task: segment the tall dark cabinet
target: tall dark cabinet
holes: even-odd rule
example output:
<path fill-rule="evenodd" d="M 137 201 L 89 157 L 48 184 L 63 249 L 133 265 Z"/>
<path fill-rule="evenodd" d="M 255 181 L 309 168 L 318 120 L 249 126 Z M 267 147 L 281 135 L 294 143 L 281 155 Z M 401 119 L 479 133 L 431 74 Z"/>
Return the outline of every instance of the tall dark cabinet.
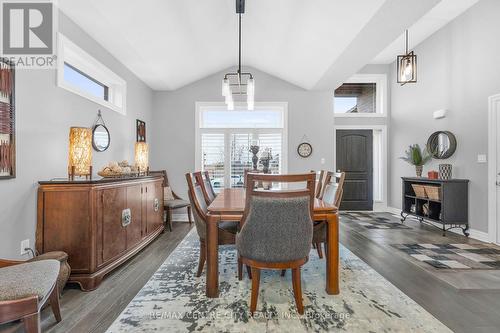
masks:
<path fill-rule="evenodd" d="M 461 179 L 439 180 L 432 180 L 427 178 L 415 177 L 402 177 L 402 202 L 401 221 L 404 222 L 408 216 L 414 216 L 422 223 L 426 222 L 441 228 L 444 236 L 447 230 L 455 228 L 461 228 L 464 235 L 469 236 L 468 186 L 469 180 Z M 420 193 L 416 193 L 413 185 L 428 187 L 432 187 L 439 192 L 439 198 L 430 198 Z"/>

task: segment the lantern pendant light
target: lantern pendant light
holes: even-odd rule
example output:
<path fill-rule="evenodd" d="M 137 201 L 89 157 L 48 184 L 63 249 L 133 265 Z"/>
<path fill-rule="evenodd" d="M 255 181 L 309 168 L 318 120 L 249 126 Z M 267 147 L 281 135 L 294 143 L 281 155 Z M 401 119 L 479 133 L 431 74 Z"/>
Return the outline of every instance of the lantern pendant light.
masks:
<path fill-rule="evenodd" d="M 407 83 L 417 83 L 417 57 L 412 50 L 410 53 L 408 50 L 408 29 L 405 32 L 405 55 L 397 55 L 397 83 L 403 85 Z"/>

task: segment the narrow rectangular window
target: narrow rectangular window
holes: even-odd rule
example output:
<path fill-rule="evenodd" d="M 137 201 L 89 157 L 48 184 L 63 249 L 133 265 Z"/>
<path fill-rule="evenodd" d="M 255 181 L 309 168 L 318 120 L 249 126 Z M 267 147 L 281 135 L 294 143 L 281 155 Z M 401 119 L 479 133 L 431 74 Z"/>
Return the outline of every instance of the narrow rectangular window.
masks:
<path fill-rule="evenodd" d="M 73 66 L 65 62 L 64 65 L 64 80 L 68 83 L 78 88 L 79 89 L 105 101 L 109 101 L 109 88 L 105 85 Z"/>

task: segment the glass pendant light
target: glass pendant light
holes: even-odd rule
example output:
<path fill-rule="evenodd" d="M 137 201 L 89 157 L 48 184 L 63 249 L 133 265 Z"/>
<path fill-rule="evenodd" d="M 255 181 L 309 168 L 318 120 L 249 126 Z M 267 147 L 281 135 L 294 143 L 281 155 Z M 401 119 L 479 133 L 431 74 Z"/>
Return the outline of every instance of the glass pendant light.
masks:
<path fill-rule="evenodd" d="M 407 83 L 417 83 L 417 57 L 412 50 L 410 53 L 408 50 L 408 29 L 405 32 L 405 55 L 397 55 L 397 82 L 403 85 Z"/>

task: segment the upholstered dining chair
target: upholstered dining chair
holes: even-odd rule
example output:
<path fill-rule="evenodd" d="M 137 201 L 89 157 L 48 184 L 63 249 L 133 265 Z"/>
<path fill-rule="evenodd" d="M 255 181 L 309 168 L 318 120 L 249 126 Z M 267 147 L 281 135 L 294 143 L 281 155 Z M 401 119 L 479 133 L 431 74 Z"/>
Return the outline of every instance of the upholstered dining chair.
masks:
<path fill-rule="evenodd" d="M 343 195 L 343 189 L 345 178 L 345 172 L 337 172 L 335 173 L 328 171 L 325 177 L 325 183 L 321 192 L 320 199 L 330 204 L 334 205 L 338 208 L 340 206 Z M 313 244 L 317 251 L 320 258 L 323 258 L 322 244 L 326 242 L 326 221 L 315 221 L 314 225 L 313 240 Z"/>
<path fill-rule="evenodd" d="M 160 171 L 150 171 L 149 174 L 154 175 L 161 175 L 165 178 L 163 182 L 164 198 L 165 222 L 169 228 L 170 231 L 172 231 L 172 212 L 174 209 L 187 208 L 188 220 L 191 225 L 192 221 L 192 217 L 191 206 L 189 202 L 183 199 L 176 194 L 170 187 L 166 170 L 162 170 Z"/>
<path fill-rule="evenodd" d="M 244 264 L 251 267 L 252 283 L 251 301 L 250 310 L 252 314 L 256 311 L 258 297 L 261 269 L 292 269 L 292 274 L 294 296 L 298 313 L 303 314 L 303 309 L 301 285 L 301 266 L 307 262 L 312 240 L 315 177 L 314 173 L 295 175 L 277 175 L 257 174 L 247 173 L 246 204 L 241 227 L 236 239 L 239 260 Z M 292 183 L 306 183 L 306 188 L 281 190 L 277 189 L 272 191 L 254 189 L 255 182 Z"/>
<path fill-rule="evenodd" d="M 26 333 L 40 333 L 40 309 L 49 301 L 57 322 L 61 322 L 57 281 L 61 262 L 51 259 L 33 262 L 21 263 L 16 261 L 0 260 L 0 324 L 11 322 L 19 319 L 23 321 Z"/>
<path fill-rule="evenodd" d="M 204 194 L 203 195 L 202 183 L 199 182 L 201 173 L 199 171 L 194 173 L 188 173 L 185 175 L 188 186 L 188 195 L 193 211 L 195 225 L 200 241 L 200 252 L 198 268 L 196 275 L 197 277 L 201 276 L 206 259 L 206 228 L 208 208 Z M 220 245 L 235 244 L 236 233 L 237 233 L 239 222 L 220 222 L 218 225 L 218 244 Z M 238 271 L 242 271 L 241 263 L 238 263 Z"/>

